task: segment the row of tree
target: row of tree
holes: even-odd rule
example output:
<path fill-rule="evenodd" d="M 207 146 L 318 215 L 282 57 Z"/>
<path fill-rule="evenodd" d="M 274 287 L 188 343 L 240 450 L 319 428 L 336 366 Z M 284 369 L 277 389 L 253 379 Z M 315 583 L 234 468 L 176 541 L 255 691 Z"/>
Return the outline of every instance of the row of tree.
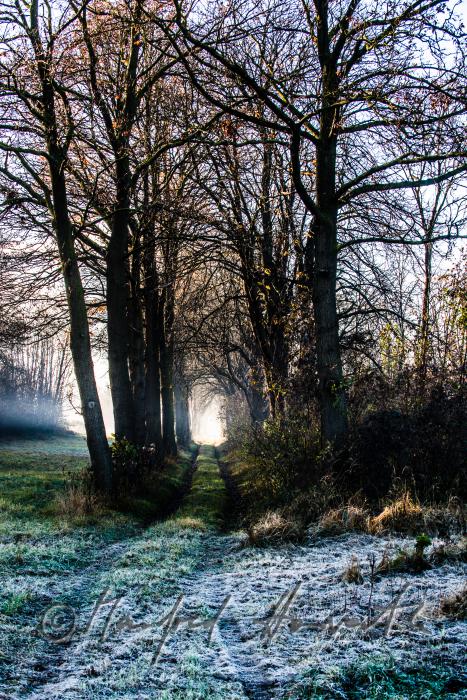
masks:
<path fill-rule="evenodd" d="M 389 0 L 375 7 L 358 0 L 220 3 L 142 2 L 8 0 L 2 3 L 2 55 L 0 59 L 0 127 L 2 218 L 8 274 L 23 294 L 10 294 L 9 305 L 40 296 L 43 317 L 60 327 L 66 312 L 70 330 L 70 344 L 91 459 L 99 488 L 112 490 L 113 473 L 92 361 L 92 347 L 106 346 L 116 435 L 138 445 L 156 444 L 160 456 L 174 455 L 178 441 L 189 441 L 188 396 L 193 382 L 202 382 L 231 397 L 241 395 L 253 421 L 285 417 L 296 402 L 315 402 L 323 444 L 344 445 L 349 428 L 349 388 L 357 367 L 382 366 L 383 356 L 394 357 L 391 343 L 403 348 L 422 379 L 427 377 L 434 354 L 460 333 L 451 363 L 460 377 L 465 376 L 465 318 L 453 313 L 451 333 L 438 334 L 432 307 L 435 251 L 462 236 L 466 199 L 461 177 L 467 168 L 465 141 L 465 35 L 454 9 L 439 0 L 399 2 Z M 52 311 L 47 301 L 60 271 L 66 288 L 66 309 L 59 299 Z M 459 271 L 440 293 L 461 300 L 465 279 Z M 422 277 L 421 306 L 414 318 L 413 289 Z M 446 302 L 436 321 L 449 322 Z M 406 332 L 415 340 L 407 351 Z"/>

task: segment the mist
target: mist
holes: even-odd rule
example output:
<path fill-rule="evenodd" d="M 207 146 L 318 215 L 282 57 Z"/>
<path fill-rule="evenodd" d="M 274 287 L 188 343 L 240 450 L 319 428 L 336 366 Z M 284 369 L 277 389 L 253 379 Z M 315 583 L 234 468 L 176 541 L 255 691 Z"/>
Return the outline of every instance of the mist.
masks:
<path fill-rule="evenodd" d="M 49 398 L 36 398 L 32 399 L 22 398 L 12 395 L 3 395 L 0 399 L 0 436 L 11 435 L 27 435 L 31 434 L 57 432 L 66 430 L 66 423 L 64 419 L 61 404 Z"/>

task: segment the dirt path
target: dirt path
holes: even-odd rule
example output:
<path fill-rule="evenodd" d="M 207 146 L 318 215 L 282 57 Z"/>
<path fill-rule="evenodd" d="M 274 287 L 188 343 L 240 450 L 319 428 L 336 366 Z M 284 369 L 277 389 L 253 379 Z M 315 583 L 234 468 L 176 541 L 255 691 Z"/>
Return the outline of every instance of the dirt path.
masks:
<path fill-rule="evenodd" d="M 352 553 L 359 556 L 364 573 L 369 556 L 381 557 L 389 541 L 366 535 L 352 534 L 309 541 L 303 545 L 260 550 L 244 547 L 244 532 L 229 533 L 199 522 L 200 509 L 219 501 L 221 493 L 208 491 L 219 465 L 212 448 L 202 447 L 198 459 L 201 475 L 196 473 L 193 488 L 174 517 L 129 540 L 109 545 L 93 563 L 65 585 L 73 587 L 77 604 L 81 599 L 79 632 L 70 643 L 35 660 L 43 669 L 28 672 L 19 694 L 10 697 L 39 700 L 101 698 L 140 700 L 267 700 L 285 697 L 292 684 L 308 673 L 342 666 L 365 658 L 388 657 L 404 667 L 427 657 L 445 666 L 462 657 L 467 649 L 466 625 L 432 617 L 430 612 L 442 593 L 459 587 L 467 570 L 463 564 L 448 565 L 409 578 L 389 577 L 371 584 L 368 575 L 361 586 L 350 586 L 341 580 Z M 111 606 L 99 610 L 95 625 L 87 634 L 82 634 L 99 594 L 108 589 L 117 603 L 104 640 L 101 633 Z M 351 629 L 341 622 L 349 618 L 360 623 L 377 618 L 395 599 L 400 602 L 390 630 L 386 629 L 387 616 L 364 632 L 356 625 Z M 414 624 L 413 615 L 418 608 L 424 624 Z M 405 544 L 400 540 L 393 540 L 391 546 Z"/>

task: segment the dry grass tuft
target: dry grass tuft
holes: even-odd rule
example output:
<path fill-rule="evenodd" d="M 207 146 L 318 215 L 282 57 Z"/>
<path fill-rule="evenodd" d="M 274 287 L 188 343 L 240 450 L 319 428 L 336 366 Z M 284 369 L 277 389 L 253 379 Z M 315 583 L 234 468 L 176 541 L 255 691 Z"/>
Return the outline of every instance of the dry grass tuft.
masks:
<path fill-rule="evenodd" d="M 322 534 L 339 534 L 350 531 L 367 532 L 368 528 L 369 514 L 365 507 L 349 505 L 343 508 L 338 508 L 330 510 L 323 515 L 320 520 L 318 526 L 318 531 Z"/>
<path fill-rule="evenodd" d="M 304 533 L 303 522 L 286 518 L 280 511 L 268 511 L 257 521 L 248 528 L 248 533 L 249 543 L 254 546 L 265 546 L 284 542 L 297 541 L 303 539 Z"/>
<path fill-rule="evenodd" d="M 380 514 L 369 521 L 369 531 L 373 534 L 380 534 L 389 531 L 396 531 L 404 533 L 415 533 L 423 530 L 423 511 L 420 505 L 413 500 L 409 492 L 406 492 L 396 500 L 386 506 Z"/>
<path fill-rule="evenodd" d="M 61 516 L 69 519 L 99 515 L 102 511 L 102 504 L 97 495 L 91 490 L 87 484 L 76 481 L 67 485 L 64 491 L 56 496 L 55 503 L 57 513 Z"/>
<path fill-rule="evenodd" d="M 184 516 L 182 517 L 175 517 L 174 519 L 178 528 L 190 529 L 195 530 L 206 531 L 206 525 L 204 521 L 200 518 L 191 516 Z"/>
<path fill-rule="evenodd" d="M 439 607 L 441 614 L 452 619 L 461 620 L 467 620 L 467 584 L 465 584 L 461 590 L 441 599 Z"/>

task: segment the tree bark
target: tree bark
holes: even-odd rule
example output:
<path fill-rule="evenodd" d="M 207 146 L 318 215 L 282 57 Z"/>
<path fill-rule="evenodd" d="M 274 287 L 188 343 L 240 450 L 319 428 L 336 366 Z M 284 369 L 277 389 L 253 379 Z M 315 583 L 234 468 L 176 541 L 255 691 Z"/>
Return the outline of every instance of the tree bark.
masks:
<path fill-rule="evenodd" d="M 177 452 L 175 429 L 175 416 L 173 382 L 174 349 L 173 346 L 173 327 L 174 313 L 172 293 L 166 287 L 162 293 L 161 297 L 160 312 L 159 316 L 160 320 L 160 330 L 159 337 L 161 390 L 162 406 L 163 448 L 165 458 L 168 457 L 176 456 Z"/>
<path fill-rule="evenodd" d="M 70 344 L 75 374 L 79 392 L 91 465 L 96 487 L 106 494 L 110 494 L 113 487 L 113 471 L 110 451 L 106 436 L 104 422 L 94 374 L 88 318 L 84 292 L 74 243 L 73 228 L 69 213 L 65 171 L 67 152 L 59 143 L 54 87 L 52 81 L 49 55 L 45 53 L 42 44 L 38 24 L 38 2 L 35 0 L 30 7 L 30 16 L 31 22 L 29 36 L 35 55 L 37 71 L 41 87 L 41 113 L 40 117 L 45 134 L 52 193 L 52 206 L 53 228 L 55 232 L 65 286 L 70 322 Z"/>
<path fill-rule="evenodd" d="M 431 292 L 433 247 L 431 231 L 429 231 L 424 246 L 424 283 L 420 327 L 419 346 L 418 369 L 420 378 L 423 382 L 426 378 L 428 366 L 428 354 L 430 342 L 430 312 Z"/>
<path fill-rule="evenodd" d="M 319 132 L 315 142 L 316 156 L 316 192 L 314 201 L 301 180 L 300 153 L 300 127 L 293 129 L 291 140 L 291 156 L 294 185 L 303 202 L 314 218 L 312 229 L 313 240 L 306 244 L 305 269 L 312 294 L 316 341 L 316 350 L 322 444 L 330 444 L 339 448 L 345 441 L 348 431 L 347 401 L 343 373 L 339 332 L 336 289 L 337 273 L 337 226 L 338 204 L 336 192 L 336 164 L 338 129 L 340 114 L 338 95 L 339 82 L 335 61 L 330 49 L 330 34 L 328 24 L 328 3 L 318 0 L 316 6 L 318 17 L 318 50 L 321 69 L 322 93 Z"/>
<path fill-rule="evenodd" d="M 135 424 L 134 405 L 129 372 L 129 296 L 128 261 L 129 189 L 129 163 L 127 154 L 123 154 L 117 160 L 116 166 L 117 180 L 117 193 L 116 206 L 112 219 L 111 233 L 106 259 L 107 287 L 108 347 L 109 373 L 115 425 L 115 434 L 117 438 L 125 438 L 131 442 L 135 442 Z"/>
<path fill-rule="evenodd" d="M 252 424 L 262 423 L 269 417 L 270 406 L 265 399 L 264 392 L 264 381 L 263 374 L 259 367 L 251 367 L 251 380 L 248 386 L 248 393 L 247 400 Z"/>
<path fill-rule="evenodd" d="M 49 162 L 54 210 L 54 225 L 65 285 L 70 322 L 70 343 L 75 375 L 79 392 L 88 448 L 96 487 L 106 494 L 111 494 L 113 486 L 113 471 L 110 451 L 106 435 L 102 412 L 95 379 L 91 348 L 89 326 L 84 291 L 74 244 L 71 221 L 69 217 L 65 177 L 63 168 L 64 156 L 56 142 L 56 132 L 52 90 L 45 87 L 44 105 L 49 112 L 48 147 L 50 158 Z"/>
<path fill-rule="evenodd" d="M 188 446 L 191 440 L 190 418 L 189 411 L 189 390 L 186 384 L 181 378 L 177 378 L 174 385 L 175 403 L 176 433 L 178 445 L 184 446 Z"/>
<path fill-rule="evenodd" d="M 160 375 L 159 330 L 160 326 L 159 299 L 157 273 L 155 262 L 155 253 L 154 238 L 148 231 L 144 238 L 144 262 L 145 278 L 144 291 L 146 338 L 145 373 L 145 408 L 146 444 L 154 444 L 158 454 L 162 455 L 161 393 Z"/>
<path fill-rule="evenodd" d="M 334 66 L 329 67 L 327 26 L 323 26 L 324 35 L 322 51 L 323 71 L 323 98 L 320 122 L 320 134 L 316 149 L 316 207 L 318 212 L 313 221 L 314 256 L 312 296 L 315 324 L 321 422 L 321 438 L 323 443 L 330 443 L 337 447 L 342 445 L 347 435 L 348 427 L 346 395 L 343 374 L 339 333 L 336 292 L 337 268 L 337 222 L 338 206 L 336 196 L 336 167 L 337 137 L 334 130 L 339 114 L 336 104 L 337 82 Z"/>
<path fill-rule="evenodd" d="M 140 270 L 141 264 L 140 245 L 137 239 L 134 244 L 132 259 L 130 313 L 130 342 L 129 363 L 134 407 L 135 425 L 135 443 L 140 446 L 145 444 L 146 433 L 145 418 L 145 343 L 142 310 L 142 295 L 140 281 Z"/>
<path fill-rule="evenodd" d="M 50 168 L 55 214 L 55 227 L 66 291 L 70 321 L 70 345 L 76 379 L 79 391 L 89 453 L 96 487 L 106 494 L 110 494 L 113 487 L 113 472 L 110 451 L 107 440 L 99 396 L 95 379 L 86 306 L 79 268 L 76 256 L 67 209 L 66 190 L 64 176 L 54 163 Z"/>

